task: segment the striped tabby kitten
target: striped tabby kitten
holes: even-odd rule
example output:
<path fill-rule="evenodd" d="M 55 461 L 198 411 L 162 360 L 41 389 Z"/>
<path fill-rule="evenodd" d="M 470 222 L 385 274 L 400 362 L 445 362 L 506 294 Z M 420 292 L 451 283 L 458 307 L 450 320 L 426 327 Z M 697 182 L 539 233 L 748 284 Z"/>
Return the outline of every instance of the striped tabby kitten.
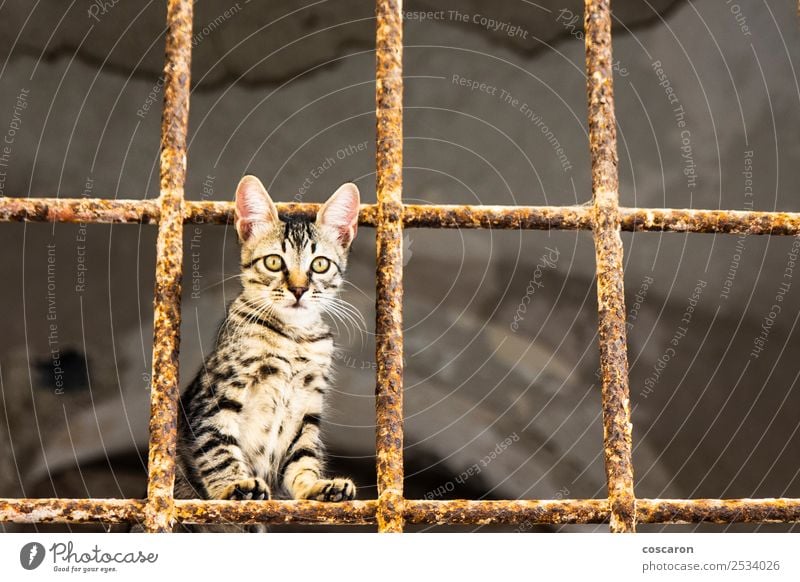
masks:
<path fill-rule="evenodd" d="M 175 490 L 176 497 L 216 499 L 267 499 L 276 491 L 297 499 L 336 501 L 354 499 L 356 488 L 349 478 L 325 478 L 323 471 L 323 447 L 320 437 L 320 420 L 324 407 L 323 398 L 329 385 L 334 347 L 332 334 L 321 316 L 327 308 L 335 309 L 350 246 L 356 234 L 360 192 L 354 184 L 343 184 L 322 207 L 315 220 L 281 220 L 269 195 L 257 177 L 245 176 L 238 185 L 236 195 L 236 227 L 241 243 L 242 291 L 230 305 L 213 352 L 181 398 L 178 451 L 180 468 Z"/>

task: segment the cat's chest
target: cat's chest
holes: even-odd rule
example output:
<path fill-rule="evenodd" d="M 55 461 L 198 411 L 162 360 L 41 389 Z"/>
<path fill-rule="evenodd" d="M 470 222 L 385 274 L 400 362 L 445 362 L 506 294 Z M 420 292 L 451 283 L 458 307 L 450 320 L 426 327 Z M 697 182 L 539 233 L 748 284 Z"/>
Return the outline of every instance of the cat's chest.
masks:
<path fill-rule="evenodd" d="M 242 371 L 247 387 L 246 405 L 248 416 L 254 416 L 260 423 L 273 414 L 299 414 L 306 406 L 306 402 L 313 399 L 324 388 L 332 363 L 332 344 L 325 341 L 326 345 L 299 345 L 284 349 L 279 353 L 268 352 L 243 357 L 247 365 Z"/>
<path fill-rule="evenodd" d="M 302 422 L 303 417 L 308 413 L 320 414 L 322 407 L 322 400 L 332 359 L 331 351 L 300 349 L 294 351 L 283 351 L 279 357 L 266 356 L 250 375 L 243 410 L 239 417 L 240 444 L 248 459 L 258 473 L 266 478 L 271 475 Z"/>

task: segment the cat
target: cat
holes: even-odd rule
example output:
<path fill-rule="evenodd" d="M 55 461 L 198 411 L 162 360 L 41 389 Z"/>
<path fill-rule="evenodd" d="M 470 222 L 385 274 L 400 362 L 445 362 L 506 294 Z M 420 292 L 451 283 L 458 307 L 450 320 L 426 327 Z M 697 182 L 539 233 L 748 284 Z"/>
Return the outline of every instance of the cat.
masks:
<path fill-rule="evenodd" d="M 324 447 L 319 434 L 325 394 L 330 385 L 334 348 L 333 335 L 321 315 L 328 310 L 335 312 L 351 245 L 356 235 L 360 198 L 358 188 L 352 183 L 344 184 L 323 205 L 314 220 L 290 218 L 280 221 L 275 205 L 261 182 L 254 176 L 244 176 L 236 189 L 235 224 L 241 246 L 241 292 L 230 304 L 214 348 L 196 377 L 181 396 L 178 429 L 178 467 L 175 489 L 176 498 L 229 499 L 270 499 L 274 492 L 290 498 L 337 502 L 355 498 L 356 487 L 350 478 L 326 478 L 323 473 Z"/>

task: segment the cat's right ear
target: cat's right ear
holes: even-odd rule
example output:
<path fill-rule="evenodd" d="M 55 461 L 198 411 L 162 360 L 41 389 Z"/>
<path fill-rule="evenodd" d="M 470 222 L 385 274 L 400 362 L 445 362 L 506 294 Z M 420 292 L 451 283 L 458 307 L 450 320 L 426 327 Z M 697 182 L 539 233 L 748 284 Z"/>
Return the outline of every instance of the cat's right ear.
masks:
<path fill-rule="evenodd" d="M 241 241 L 245 242 L 273 226 L 279 221 L 278 212 L 267 191 L 259 179 L 254 176 L 248 175 L 242 178 L 237 187 L 236 193 L 235 216 L 235 225 Z"/>

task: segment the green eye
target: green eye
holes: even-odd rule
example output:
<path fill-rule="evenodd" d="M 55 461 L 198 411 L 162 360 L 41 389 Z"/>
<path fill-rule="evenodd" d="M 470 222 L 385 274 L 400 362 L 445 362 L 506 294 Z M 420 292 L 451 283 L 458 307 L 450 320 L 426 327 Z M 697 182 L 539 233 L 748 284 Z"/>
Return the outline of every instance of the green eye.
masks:
<path fill-rule="evenodd" d="M 271 271 L 280 271 L 283 266 L 283 262 L 282 258 L 278 255 L 273 254 L 267 256 L 264 260 L 264 264 L 267 269 Z"/>
<path fill-rule="evenodd" d="M 324 273 L 329 269 L 330 265 L 330 260 L 324 257 L 317 257 L 312 261 L 311 266 L 312 271 L 319 274 Z"/>

